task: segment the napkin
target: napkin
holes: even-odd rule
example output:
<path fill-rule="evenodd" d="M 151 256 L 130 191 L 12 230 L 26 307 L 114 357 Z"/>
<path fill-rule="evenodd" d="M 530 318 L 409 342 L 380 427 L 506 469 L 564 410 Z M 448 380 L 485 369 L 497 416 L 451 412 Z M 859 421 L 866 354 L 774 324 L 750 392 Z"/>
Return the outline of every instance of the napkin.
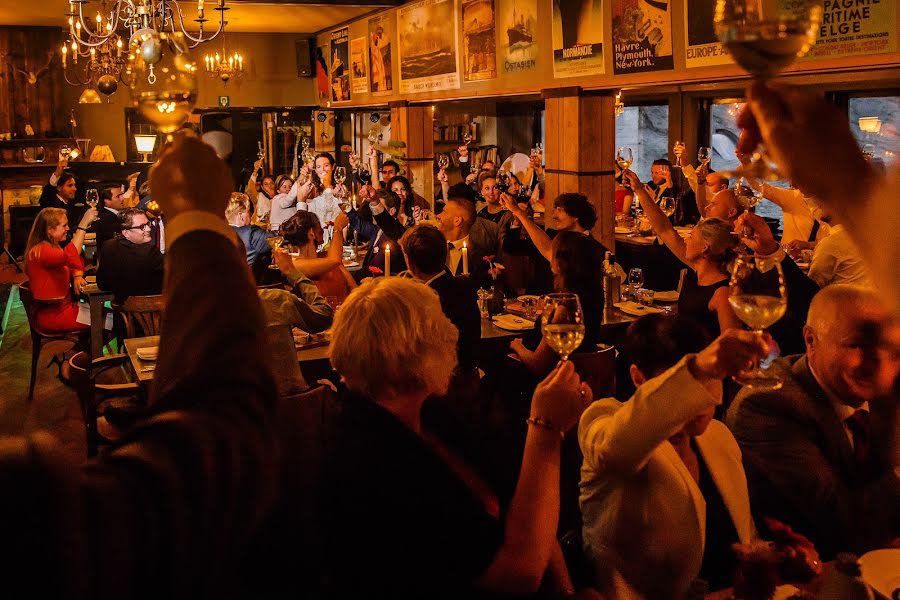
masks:
<path fill-rule="evenodd" d="M 499 328 L 511 331 L 526 331 L 534 328 L 534 322 L 509 314 L 501 314 L 493 317 L 493 323 Z"/>
<path fill-rule="evenodd" d="M 635 316 L 641 316 L 647 314 L 666 312 L 662 310 L 662 309 L 650 306 L 643 305 L 633 301 L 626 301 L 624 302 L 616 303 L 614 306 L 627 314 Z"/>

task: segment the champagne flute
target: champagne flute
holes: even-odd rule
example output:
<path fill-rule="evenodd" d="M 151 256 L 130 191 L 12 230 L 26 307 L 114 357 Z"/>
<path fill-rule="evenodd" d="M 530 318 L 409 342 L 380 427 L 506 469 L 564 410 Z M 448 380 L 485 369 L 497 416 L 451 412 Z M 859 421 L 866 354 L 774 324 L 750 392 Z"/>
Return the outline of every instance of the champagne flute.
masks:
<path fill-rule="evenodd" d="M 751 184 L 748 176 L 742 176 L 737 181 L 734 188 L 734 193 L 744 210 L 748 211 L 758 205 L 762 197 L 761 193 L 754 188 Z"/>
<path fill-rule="evenodd" d="M 717 0 L 714 15 L 715 30 L 719 39 L 729 51 L 733 59 L 757 80 L 765 81 L 775 77 L 798 58 L 804 56 L 815 43 L 822 16 L 822 2 L 809 1 L 785 3 L 768 2 L 763 4 L 758 0 Z M 735 176 L 749 170 L 761 179 L 777 180 L 781 177 L 772 165 L 763 148 L 754 154 L 749 165 L 741 167 L 728 175 Z"/>
<path fill-rule="evenodd" d="M 268 268 L 274 270 L 280 270 L 275 261 L 275 255 L 277 251 L 281 248 L 285 241 L 283 236 L 278 235 L 267 239 L 267 240 L 271 245 L 273 249 L 272 256 L 272 262 Z"/>
<path fill-rule="evenodd" d="M 697 156 L 699 163 L 703 166 L 707 165 L 711 159 L 711 149 L 708 147 L 700 147 L 698 150 L 698 154 Z"/>
<path fill-rule="evenodd" d="M 569 359 L 570 354 L 580 346 L 585 336 L 584 315 L 577 295 L 570 293 L 555 293 L 545 296 L 545 302 L 541 320 L 543 338 L 546 342 L 560 357 L 564 361 Z"/>
<path fill-rule="evenodd" d="M 96 209 L 99 203 L 99 193 L 97 189 L 93 188 L 88 188 L 85 193 L 86 202 L 91 208 Z M 99 216 L 94 218 L 95 221 L 99 219 Z"/>
<path fill-rule="evenodd" d="M 347 175 L 346 168 L 343 166 L 338 166 L 334 168 L 333 176 L 336 187 L 341 185 L 345 182 Z M 345 211 L 349 205 L 347 201 L 346 190 L 338 198 L 341 210 Z"/>
<path fill-rule="evenodd" d="M 734 261 L 729 287 L 729 302 L 737 317 L 754 331 L 761 335 L 764 329 L 775 323 L 784 316 L 787 308 L 787 294 L 781 264 L 777 262 L 765 264 L 762 268 L 753 255 L 741 255 Z M 782 387 L 784 378 L 779 368 L 772 366 L 772 362 L 777 356 L 777 350 L 773 350 L 767 358 L 733 378 L 737 383 L 752 388 L 778 389 Z"/>
<path fill-rule="evenodd" d="M 676 158 L 675 164 L 670 167 L 673 169 L 683 169 L 683 166 L 681 162 L 681 155 L 686 147 L 685 143 L 682 141 L 676 141 L 674 145 L 674 149 L 676 152 Z M 676 151 L 681 150 L 681 154 Z"/>
<path fill-rule="evenodd" d="M 629 170 L 633 162 L 633 153 L 631 147 L 618 147 L 616 153 L 616 162 L 623 171 Z M 631 189 L 630 185 L 623 176 L 623 182 L 622 184 L 625 189 Z"/>

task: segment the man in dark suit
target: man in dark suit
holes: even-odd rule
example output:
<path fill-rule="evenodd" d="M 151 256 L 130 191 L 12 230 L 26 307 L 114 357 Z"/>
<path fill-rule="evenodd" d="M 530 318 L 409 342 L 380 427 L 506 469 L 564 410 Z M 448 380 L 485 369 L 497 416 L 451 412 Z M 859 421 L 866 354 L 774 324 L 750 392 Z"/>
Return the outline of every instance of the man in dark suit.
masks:
<path fill-rule="evenodd" d="M 119 213 L 124 207 L 124 190 L 119 186 L 106 186 L 100 193 L 101 207 L 98 212 L 98 218 L 93 225 L 96 236 L 96 243 L 97 251 L 96 260 L 98 260 L 104 244 L 115 237 L 120 232 L 119 219 Z"/>
<path fill-rule="evenodd" d="M 225 217 L 243 244 L 246 252 L 246 257 L 257 284 L 265 283 L 269 281 L 274 270 L 268 268 L 272 261 L 272 249 L 267 240 L 273 234 L 251 223 L 251 210 L 249 200 L 246 194 L 234 193 L 231 198 L 225 212 Z"/>
<path fill-rule="evenodd" d="M 413 278 L 424 283 L 436 291 L 440 299 L 442 310 L 459 331 L 458 350 L 458 359 L 460 370 L 472 370 L 476 365 L 476 351 L 481 333 L 480 314 L 477 306 L 476 293 L 471 282 L 454 277 L 446 267 L 448 250 L 444 236 L 438 229 L 428 224 L 418 224 L 408 231 L 401 238 L 400 243 L 409 271 Z"/>
<path fill-rule="evenodd" d="M 61 208 L 66 210 L 70 229 L 67 243 L 70 239 L 75 226 L 80 220 L 87 208 L 83 200 L 76 200 L 77 187 L 73 173 L 64 171 L 69 162 L 64 158 L 59 161 L 55 170 L 51 175 L 48 183 L 43 187 L 39 202 L 41 208 Z"/>
<path fill-rule="evenodd" d="M 896 460 L 897 400 L 893 390 L 900 372 L 900 328 L 872 291 L 847 285 L 824 287 L 812 301 L 804 331 L 807 354 L 787 359 L 790 371 L 780 391 L 742 389 L 728 413 L 728 422 L 741 448 L 748 479 L 752 508 L 756 517 L 769 516 L 781 520 L 812 540 L 824 560 L 831 560 L 840 551 L 860 553 L 887 545 L 900 535 L 900 484 L 893 467 Z"/>
<path fill-rule="evenodd" d="M 102 250 L 97 272 L 97 283 L 100 289 L 114 293 L 117 302 L 121 303 L 129 296 L 143 296 L 160 294 L 162 290 L 163 276 L 163 256 L 151 242 L 149 219 L 142 210 L 135 208 L 121 210 L 118 216 L 120 234 L 105 243 Z"/>
<path fill-rule="evenodd" d="M 6 571 L 4 594 L 11 597 L 113 598 L 124 597 L 234 597 L 234 580 L 242 575 L 240 555 L 277 497 L 279 456 L 274 380 L 261 309 L 245 259 L 222 215 L 232 187 L 230 171 L 209 147 L 197 140 L 177 138 L 161 155 L 152 175 L 155 195 L 170 219 L 168 264 L 165 293 L 167 300 L 156 372 L 151 391 L 153 416 L 129 430 L 112 451 L 82 465 L 67 463 L 51 437 L 37 433 L 4 440 L 0 461 L 0 510 L 11 517 L 3 520 L 0 559 Z"/>
<path fill-rule="evenodd" d="M 455 276 L 465 276 L 467 267 L 470 280 L 481 286 L 489 286 L 492 280 L 488 272 L 490 266 L 484 258 L 490 256 L 495 256 L 497 252 L 497 237 L 499 230 L 497 224 L 477 217 L 474 203 L 466 199 L 451 196 L 446 203 L 443 211 L 437 216 L 439 224 L 438 229 L 444 234 L 448 250 L 446 266 Z"/>
<path fill-rule="evenodd" d="M 352 209 L 347 213 L 351 228 L 358 232 L 358 234 L 369 239 L 367 251 L 360 270 L 356 274 L 360 279 L 372 276 L 370 268 L 374 267 L 385 273 L 385 248 L 390 244 L 394 245 L 391 257 L 390 273 L 396 274 L 407 268 L 397 246 L 406 229 L 396 218 L 402 202 L 398 195 L 388 190 L 376 190 L 367 186 L 360 189 L 360 197 L 369 200 L 368 211 Z"/>

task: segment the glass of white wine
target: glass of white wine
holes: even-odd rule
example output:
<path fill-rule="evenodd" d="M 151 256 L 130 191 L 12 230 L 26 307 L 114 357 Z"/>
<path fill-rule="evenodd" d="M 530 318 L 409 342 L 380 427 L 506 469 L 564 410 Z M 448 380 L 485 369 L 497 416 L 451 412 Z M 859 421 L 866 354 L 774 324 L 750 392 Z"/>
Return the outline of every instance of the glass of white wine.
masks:
<path fill-rule="evenodd" d="M 71 153 L 71 148 L 67 145 L 61 145 L 58 152 L 61 159 L 65 159 L 68 160 Z"/>
<path fill-rule="evenodd" d="M 631 147 L 618 147 L 616 153 L 616 162 L 623 171 L 629 170 L 633 162 L 633 153 Z M 631 188 L 627 181 L 623 176 L 623 187 L 630 190 Z"/>
<path fill-rule="evenodd" d="M 781 263 L 765 264 L 763 269 L 753 255 L 740 255 L 733 263 L 729 289 L 729 302 L 737 317 L 754 331 L 761 335 L 764 329 L 774 324 L 784 316 L 787 308 L 787 295 Z M 778 353 L 774 350 L 767 358 L 733 378 L 739 384 L 753 388 L 778 389 L 782 387 L 784 380 L 783 374 L 777 365 L 772 364 Z"/>
<path fill-rule="evenodd" d="M 585 336 L 584 315 L 577 295 L 570 293 L 553 293 L 545 296 L 545 302 L 541 320 L 543 338 L 546 342 L 560 357 L 564 362 L 580 346 Z"/>
<path fill-rule="evenodd" d="M 437 165 L 440 170 L 446 170 L 449 166 L 450 162 L 449 158 L 446 154 L 442 153 L 438 155 L 437 161 Z"/>
<path fill-rule="evenodd" d="M 96 209 L 99 203 L 99 193 L 97 189 L 93 188 L 88 188 L 85 193 L 85 198 L 86 202 L 91 208 Z M 99 220 L 95 216 L 95 220 Z"/>
<path fill-rule="evenodd" d="M 675 164 L 670 167 L 673 169 L 682 169 L 683 167 L 681 160 L 681 154 L 676 154 L 676 159 Z M 674 144 L 674 149 L 683 152 L 686 147 L 685 143 L 682 141 L 676 141 Z"/>
<path fill-rule="evenodd" d="M 697 157 L 701 166 L 705 166 L 710 163 L 711 157 L 711 149 L 708 147 L 699 147 Z"/>
<path fill-rule="evenodd" d="M 662 196 L 659 200 L 659 206 L 662 211 L 666 217 L 672 217 L 676 210 L 676 200 L 671 196 Z"/>
<path fill-rule="evenodd" d="M 773 78 L 789 66 L 799 57 L 804 56 L 815 43 L 822 16 L 822 2 L 815 0 L 801 0 L 793 2 L 784 2 L 752 0 L 717 0 L 714 15 L 715 30 L 719 39 L 729 51 L 733 59 L 757 80 L 765 81 Z M 737 175 L 746 170 L 751 170 L 757 177 L 772 180 L 781 178 L 762 149 L 754 155 L 750 165 L 735 170 L 731 175 Z"/>
<path fill-rule="evenodd" d="M 144 40 L 134 62 L 134 83 L 132 87 L 132 103 L 146 119 L 151 122 L 170 139 L 172 133 L 179 129 L 188 118 L 196 102 L 197 96 L 197 87 L 196 76 L 198 65 L 190 56 L 188 41 L 182 33 L 162 32 Z"/>
<path fill-rule="evenodd" d="M 275 261 L 276 252 L 281 248 L 285 241 L 284 237 L 279 235 L 266 239 L 271 245 L 273 249 L 272 256 L 272 262 L 268 268 L 274 270 L 280 270 Z"/>

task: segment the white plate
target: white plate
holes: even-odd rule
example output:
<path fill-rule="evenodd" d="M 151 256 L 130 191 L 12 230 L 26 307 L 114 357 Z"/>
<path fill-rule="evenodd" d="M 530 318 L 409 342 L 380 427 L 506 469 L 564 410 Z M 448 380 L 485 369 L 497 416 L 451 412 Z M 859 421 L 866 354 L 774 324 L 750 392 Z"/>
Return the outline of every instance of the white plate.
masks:
<path fill-rule="evenodd" d="M 658 308 L 642 305 L 632 301 L 616 303 L 614 306 L 625 313 L 634 316 L 642 316 L 648 314 L 665 312 Z"/>
<path fill-rule="evenodd" d="M 862 574 L 862 579 L 871 587 L 887 598 L 892 598 L 893 591 L 900 588 L 900 549 L 881 549 L 866 553 L 859 558 Z"/>
<path fill-rule="evenodd" d="M 679 297 L 679 293 L 676 291 L 657 291 L 654 296 L 654 300 L 665 302 L 674 302 L 678 301 Z"/>
<path fill-rule="evenodd" d="M 540 296 L 534 295 L 522 295 L 517 297 L 518 302 L 523 302 L 526 300 L 534 300 L 536 301 L 540 299 Z"/>
<path fill-rule="evenodd" d="M 505 314 L 494 316 L 492 320 L 496 327 L 509 331 L 526 331 L 534 329 L 534 322 L 513 315 Z"/>
<path fill-rule="evenodd" d="M 142 360 L 149 361 L 153 361 L 157 360 L 159 347 L 157 346 L 149 346 L 151 347 L 138 348 L 136 351 L 136 355 Z"/>
<path fill-rule="evenodd" d="M 615 233 L 618 234 L 626 234 L 631 233 L 632 229 L 631 228 L 623 227 L 615 227 Z"/>
<path fill-rule="evenodd" d="M 346 261 L 343 263 L 345 267 L 354 267 L 359 266 L 359 263 L 355 261 Z"/>

